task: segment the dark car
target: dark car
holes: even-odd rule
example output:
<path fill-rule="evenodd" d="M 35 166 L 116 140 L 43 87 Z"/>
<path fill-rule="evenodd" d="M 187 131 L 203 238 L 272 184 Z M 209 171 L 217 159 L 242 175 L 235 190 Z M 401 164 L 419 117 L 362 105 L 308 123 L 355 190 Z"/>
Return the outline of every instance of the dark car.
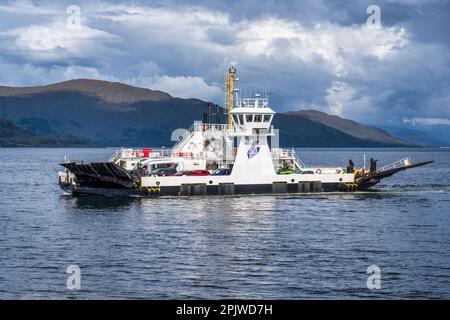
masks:
<path fill-rule="evenodd" d="M 300 174 L 314 174 L 314 171 L 310 170 L 306 170 L 304 171 L 300 170 L 295 173 Z"/>
<path fill-rule="evenodd" d="M 174 168 L 159 168 L 154 170 L 150 173 L 153 175 L 162 176 L 174 176 L 177 172 L 178 171 Z"/>
<path fill-rule="evenodd" d="M 182 175 L 189 176 L 206 176 L 210 175 L 210 172 L 206 170 L 185 170 L 187 171 L 182 171 L 176 174 L 178 176 L 184 176 Z"/>
<path fill-rule="evenodd" d="M 217 176 L 222 176 L 229 175 L 231 174 L 231 170 L 227 168 L 220 168 L 216 170 L 212 173 L 212 175 Z"/>

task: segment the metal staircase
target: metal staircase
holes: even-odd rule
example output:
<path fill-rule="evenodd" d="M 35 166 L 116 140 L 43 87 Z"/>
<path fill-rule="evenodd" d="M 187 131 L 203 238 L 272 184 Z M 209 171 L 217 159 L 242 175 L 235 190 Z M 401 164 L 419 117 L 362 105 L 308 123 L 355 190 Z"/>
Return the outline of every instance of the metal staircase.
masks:
<path fill-rule="evenodd" d="M 301 169 L 305 167 L 305 165 L 300 159 L 294 149 L 293 148 L 292 152 L 294 156 L 294 160 L 296 167 L 300 168 Z"/>
<path fill-rule="evenodd" d="M 200 124 L 203 122 L 199 121 L 195 121 L 188 130 L 186 130 L 180 140 L 172 147 L 172 151 L 175 152 L 180 152 L 182 149 L 186 144 L 192 137 L 194 135 L 198 128 L 198 124 Z"/>

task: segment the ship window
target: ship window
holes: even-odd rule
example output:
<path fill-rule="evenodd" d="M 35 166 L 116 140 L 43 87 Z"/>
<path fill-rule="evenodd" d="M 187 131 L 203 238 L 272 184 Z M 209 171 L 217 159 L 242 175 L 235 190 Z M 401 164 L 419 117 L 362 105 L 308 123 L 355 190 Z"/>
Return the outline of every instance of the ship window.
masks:
<path fill-rule="evenodd" d="M 246 121 L 247 123 L 252 122 L 253 122 L 253 115 L 249 114 L 247 115 L 246 116 Z"/>
<path fill-rule="evenodd" d="M 262 115 L 255 115 L 254 118 L 254 122 L 262 122 Z"/>
<path fill-rule="evenodd" d="M 239 120 L 237 116 L 238 115 L 233 115 L 233 119 L 234 123 L 239 125 Z"/>
<path fill-rule="evenodd" d="M 272 115 L 264 115 L 264 122 L 270 122 L 271 116 Z"/>
<path fill-rule="evenodd" d="M 243 125 L 244 123 L 244 118 L 242 114 L 239 114 L 238 116 L 240 125 Z"/>

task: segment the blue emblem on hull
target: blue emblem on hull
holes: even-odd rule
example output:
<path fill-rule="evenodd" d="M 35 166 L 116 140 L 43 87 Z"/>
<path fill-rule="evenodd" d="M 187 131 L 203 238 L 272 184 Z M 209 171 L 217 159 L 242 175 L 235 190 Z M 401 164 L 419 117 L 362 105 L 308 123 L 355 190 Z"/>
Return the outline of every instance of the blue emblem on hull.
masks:
<path fill-rule="evenodd" d="M 261 148 L 257 146 L 256 142 L 253 142 L 247 153 L 248 159 L 249 159 L 253 158 L 257 153 L 258 155 L 258 153 L 260 149 Z"/>

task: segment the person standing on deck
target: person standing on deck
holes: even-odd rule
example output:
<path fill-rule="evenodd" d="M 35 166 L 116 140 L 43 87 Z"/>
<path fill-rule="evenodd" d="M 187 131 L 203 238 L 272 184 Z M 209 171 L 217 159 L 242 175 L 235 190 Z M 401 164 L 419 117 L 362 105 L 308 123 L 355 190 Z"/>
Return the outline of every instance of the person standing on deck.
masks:
<path fill-rule="evenodd" d="M 376 164 L 377 160 L 375 160 L 372 158 L 370 159 L 370 163 L 369 170 L 370 174 L 373 174 L 376 170 Z"/>
<path fill-rule="evenodd" d="M 347 173 L 353 173 L 354 169 L 354 164 L 352 160 L 350 158 L 349 161 L 347 169 Z"/>

